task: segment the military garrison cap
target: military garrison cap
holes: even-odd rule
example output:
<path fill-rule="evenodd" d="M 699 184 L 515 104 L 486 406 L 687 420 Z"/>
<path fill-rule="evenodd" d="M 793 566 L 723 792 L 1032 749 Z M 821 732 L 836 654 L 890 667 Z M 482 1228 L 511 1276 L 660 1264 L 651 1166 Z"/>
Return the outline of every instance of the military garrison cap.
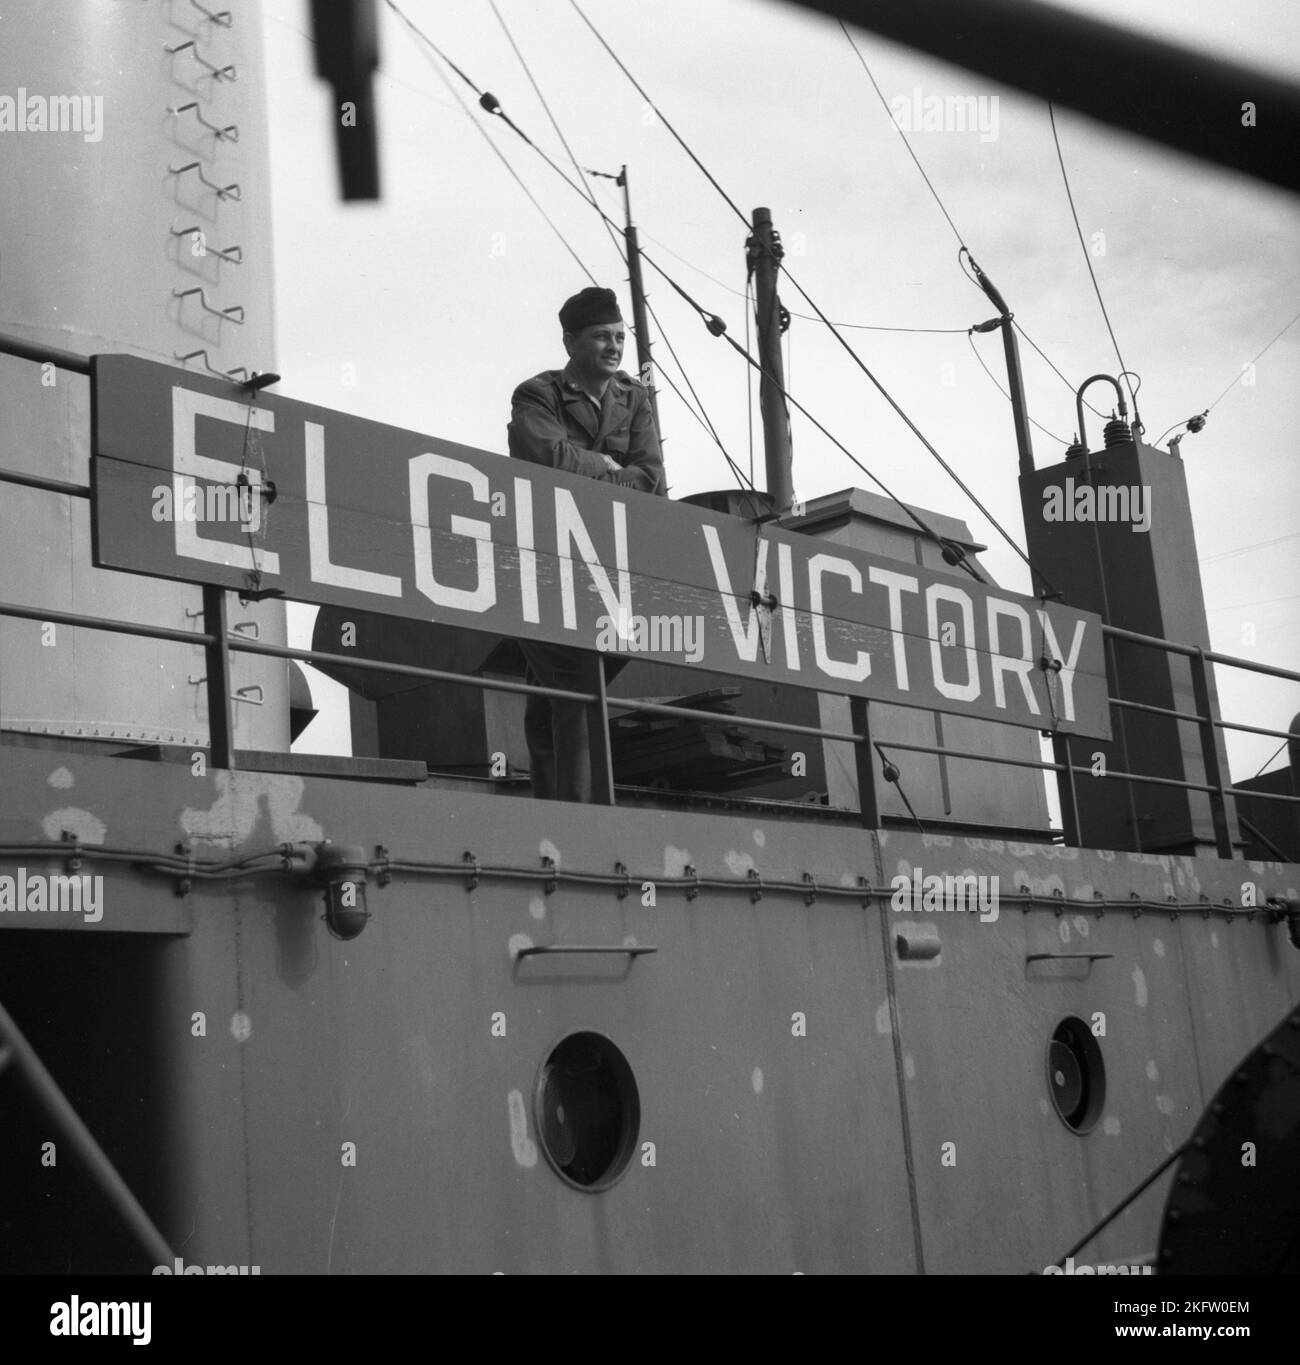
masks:
<path fill-rule="evenodd" d="M 584 289 L 567 300 L 559 312 L 559 318 L 563 330 L 568 333 L 577 333 L 590 326 L 607 323 L 619 322 L 623 320 L 614 290 L 592 286 Z"/>

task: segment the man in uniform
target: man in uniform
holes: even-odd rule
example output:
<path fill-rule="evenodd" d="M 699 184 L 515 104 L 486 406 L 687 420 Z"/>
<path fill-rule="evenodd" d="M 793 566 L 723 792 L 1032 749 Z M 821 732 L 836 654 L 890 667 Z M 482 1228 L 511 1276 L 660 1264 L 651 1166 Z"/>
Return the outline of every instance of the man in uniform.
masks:
<path fill-rule="evenodd" d="M 508 435 L 510 456 L 616 484 L 622 488 L 665 497 L 666 485 L 659 442 L 647 389 L 620 369 L 626 334 L 614 291 L 590 286 L 566 301 L 559 314 L 568 363 L 563 370 L 545 371 L 519 385 L 513 396 Z M 526 703 L 525 730 L 530 756 L 534 796 L 547 799 L 591 802 L 593 789 L 587 704 L 532 694 Z M 594 691 L 594 667 L 600 656 L 572 648 L 533 641 L 519 641 L 527 663 L 527 682 L 576 691 Z"/>

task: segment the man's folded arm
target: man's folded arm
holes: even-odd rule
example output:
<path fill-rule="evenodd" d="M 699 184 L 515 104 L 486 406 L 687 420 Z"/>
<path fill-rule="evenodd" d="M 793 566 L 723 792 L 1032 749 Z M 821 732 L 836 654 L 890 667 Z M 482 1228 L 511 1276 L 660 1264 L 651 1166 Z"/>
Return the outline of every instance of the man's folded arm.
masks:
<path fill-rule="evenodd" d="M 628 458 L 621 471 L 613 475 L 613 483 L 651 494 L 666 495 L 666 481 L 660 445 L 648 396 L 643 395 L 632 416 Z"/>
<path fill-rule="evenodd" d="M 545 397 L 527 384 L 517 387 L 512 400 L 512 414 L 508 429 L 509 454 L 513 457 L 588 477 L 609 479 L 610 473 L 603 456 L 570 441 L 564 423 L 552 410 Z"/>

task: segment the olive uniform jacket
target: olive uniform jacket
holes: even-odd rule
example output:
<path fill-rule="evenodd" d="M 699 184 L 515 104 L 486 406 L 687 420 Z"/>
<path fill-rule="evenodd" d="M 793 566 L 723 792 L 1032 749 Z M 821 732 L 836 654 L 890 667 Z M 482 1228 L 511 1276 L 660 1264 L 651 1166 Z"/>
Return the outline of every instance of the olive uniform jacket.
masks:
<path fill-rule="evenodd" d="M 667 488 L 659 441 L 646 388 L 621 370 L 611 378 L 600 407 L 563 371 L 545 371 L 519 385 L 512 398 L 512 416 L 507 430 L 510 456 L 601 480 L 655 495 L 666 496 Z M 617 473 L 609 470 L 602 456 L 607 454 L 622 467 Z"/>

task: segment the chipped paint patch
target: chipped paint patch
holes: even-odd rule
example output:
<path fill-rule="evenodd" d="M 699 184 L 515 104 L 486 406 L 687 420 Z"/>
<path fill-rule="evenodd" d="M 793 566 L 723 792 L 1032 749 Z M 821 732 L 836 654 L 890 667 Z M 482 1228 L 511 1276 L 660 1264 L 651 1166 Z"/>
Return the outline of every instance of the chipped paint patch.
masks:
<path fill-rule="evenodd" d="M 1107 1136 L 1121 1136 L 1121 1123 L 1119 1118 L 1115 1116 L 1107 1116 L 1103 1122 L 1103 1133 Z"/>
<path fill-rule="evenodd" d="M 517 1164 L 523 1168 L 528 1169 L 536 1166 L 538 1158 L 538 1148 L 529 1136 L 524 1098 L 520 1089 L 510 1090 L 507 1097 L 512 1151 Z"/>
<path fill-rule="evenodd" d="M 1159 1077 L 1159 1072 L 1156 1060 L 1152 1059 L 1147 1062 L 1145 1070 L 1148 1080 L 1154 1083 L 1158 1081 Z"/>
<path fill-rule="evenodd" d="M 1062 943 L 1067 945 L 1070 941 L 1071 933 L 1070 923 L 1067 919 L 1063 918 L 1058 922 L 1058 932 Z"/>
<path fill-rule="evenodd" d="M 1173 1114 L 1175 1106 L 1172 1097 L 1165 1095 L 1157 1095 L 1155 1100 L 1156 1106 L 1159 1112 L 1167 1116 Z"/>
<path fill-rule="evenodd" d="M 230 1031 L 235 1040 L 241 1043 L 246 1042 L 252 1033 L 252 1024 L 250 1016 L 243 1012 L 236 1012 L 231 1018 Z"/>
<path fill-rule="evenodd" d="M 75 778 L 72 772 L 66 767 L 61 766 L 52 771 L 47 778 L 47 784 L 51 787 L 58 790 L 65 790 L 71 788 L 75 783 Z"/>
<path fill-rule="evenodd" d="M 764 1077 L 762 1069 L 756 1066 L 753 1070 L 751 1078 L 751 1083 L 755 1094 L 761 1094 L 764 1087 Z"/>
<path fill-rule="evenodd" d="M 966 847 L 974 851 L 1001 853 L 1006 849 L 1005 841 L 976 838 L 966 838 L 964 842 Z"/>
<path fill-rule="evenodd" d="M 892 1033 L 892 1023 L 889 1002 L 885 1001 L 878 1008 L 875 1015 L 875 1024 L 877 1035 L 888 1036 Z"/>
<path fill-rule="evenodd" d="M 1040 1098 L 1038 1102 L 1041 1112 L 1045 1117 L 1050 1115 L 1051 1109 L 1049 1102 L 1046 1098 Z"/>
<path fill-rule="evenodd" d="M 733 876 L 744 876 L 757 865 L 752 855 L 734 850 L 728 850 L 724 860 Z"/>
<path fill-rule="evenodd" d="M 1134 983 L 1136 1004 L 1140 1008 L 1145 1008 L 1148 1003 L 1148 989 L 1145 976 L 1140 967 L 1135 966 L 1131 975 Z"/>
<path fill-rule="evenodd" d="M 64 831 L 68 832 L 83 844 L 101 845 L 105 843 L 107 828 L 103 821 L 90 812 L 77 808 L 62 808 L 48 814 L 42 821 L 43 832 L 50 841 L 59 841 Z"/>
<path fill-rule="evenodd" d="M 529 902 L 529 913 L 532 918 L 539 920 L 544 919 L 546 914 L 546 906 L 542 896 L 532 896 Z"/>
<path fill-rule="evenodd" d="M 1116 851 L 1110 850 L 1095 850 L 1093 851 L 1100 860 L 1106 862 L 1115 862 L 1117 857 Z"/>
<path fill-rule="evenodd" d="M 516 959 L 521 950 L 535 946 L 529 934 L 518 933 L 511 936 L 508 941 L 508 951 L 511 958 Z"/>
<path fill-rule="evenodd" d="M 922 835 L 923 848 L 952 848 L 953 840 L 952 836 L 926 833 Z"/>
<path fill-rule="evenodd" d="M 1160 958 L 1165 957 L 1165 946 L 1162 939 L 1155 939 L 1152 946 L 1155 955 Z"/>
<path fill-rule="evenodd" d="M 1162 1139 L 1162 1144 L 1166 1153 L 1171 1155 L 1174 1150 L 1174 1142 L 1172 1137 L 1167 1135 Z"/>
<path fill-rule="evenodd" d="M 685 869 L 694 862 L 689 849 L 679 848 L 670 844 L 664 848 L 663 876 L 670 878 L 686 876 Z"/>
<path fill-rule="evenodd" d="M 1075 932 L 1082 938 L 1088 938 L 1090 931 L 1090 925 L 1087 919 L 1082 915 L 1078 915 L 1073 918 L 1072 922 Z"/>
<path fill-rule="evenodd" d="M 326 836 L 318 821 L 299 809 L 306 783 L 302 777 L 290 774 L 233 773 L 217 769 L 212 776 L 216 795 L 212 805 L 205 809 L 187 808 L 180 813 L 179 824 L 188 836 L 195 839 L 229 840 L 237 846 L 249 839 L 258 825 L 265 801 L 265 818 L 273 839 L 279 842 L 321 842 Z"/>
<path fill-rule="evenodd" d="M 548 839 L 542 839 L 539 844 L 539 856 L 544 859 L 549 857 L 558 869 L 561 865 L 561 856 L 557 845 Z"/>
<path fill-rule="evenodd" d="M 764 848 L 766 843 L 766 836 L 764 830 L 756 828 L 752 834 L 753 840 L 758 847 Z"/>
<path fill-rule="evenodd" d="M 1212 930 L 1210 934 L 1210 943 L 1212 948 L 1217 950 L 1219 947 L 1219 939 L 1217 931 Z"/>
<path fill-rule="evenodd" d="M 911 1054 L 905 1054 L 904 1059 L 904 1072 L 907 1079 L 911 1080 L 915 1079 L 916 1069 L 914 1058 Z"/>

